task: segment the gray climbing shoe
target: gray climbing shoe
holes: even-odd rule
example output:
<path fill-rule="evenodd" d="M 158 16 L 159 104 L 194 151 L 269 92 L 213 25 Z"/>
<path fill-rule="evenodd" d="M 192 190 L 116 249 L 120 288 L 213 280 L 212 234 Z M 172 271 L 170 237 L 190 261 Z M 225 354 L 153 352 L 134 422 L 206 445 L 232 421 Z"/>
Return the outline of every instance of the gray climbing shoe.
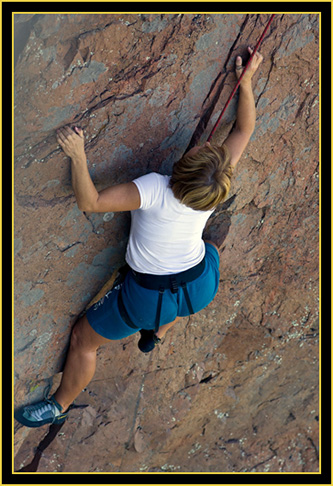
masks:
<path fill-rule="evenodd" d="M 67 411 L 63 413 L 60 405 L 52 395 L 50 398 L 45 398 L 41 401 L 33 405 L 25 406 L 15 412 L 14 415 L 15 419 L 20 423 L 28 427 L 38 427 L 42 426 L 46 424 L 61 424 L 66 420 L 67 416 Z"/>

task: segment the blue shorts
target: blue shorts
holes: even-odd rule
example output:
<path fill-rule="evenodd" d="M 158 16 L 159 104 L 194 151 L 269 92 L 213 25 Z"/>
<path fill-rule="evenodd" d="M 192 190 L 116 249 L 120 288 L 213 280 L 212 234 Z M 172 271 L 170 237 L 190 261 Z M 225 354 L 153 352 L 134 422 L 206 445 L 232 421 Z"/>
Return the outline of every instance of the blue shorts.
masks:
<path fill-rule="evenodd" d="M 123 283 L 115 287 L 88 310 L 86 315 L 89 323 L 98 334 L 110 340 L 118 340 L 135 333 L 141 329 L 154 329 L 159 291 L 146 289 L 134 282 L 133 275 L 129 271 Z M 187 284 L 187 288 L 193 308 L 195 313 L 206 307 L 214 298 L 217 292 L 219 283 L 219 254 L 215 247 L 209 243 L 205 243 L 206 248 L 205 261 L 205 268 L 202 274 L 195 280 Z M 177 293 L 173 293 L 169 290 L 164 291 L 161 311 L 160 326 L 174 321 L 177 316 L 181 317 L 190 315 L 183 291 L 180 287 Z M 123 302 L 131 322 L 139 329 L 134 329 L 126 324 L 120 314 L 118 306 L 118 294 L 121 289 Z"/>

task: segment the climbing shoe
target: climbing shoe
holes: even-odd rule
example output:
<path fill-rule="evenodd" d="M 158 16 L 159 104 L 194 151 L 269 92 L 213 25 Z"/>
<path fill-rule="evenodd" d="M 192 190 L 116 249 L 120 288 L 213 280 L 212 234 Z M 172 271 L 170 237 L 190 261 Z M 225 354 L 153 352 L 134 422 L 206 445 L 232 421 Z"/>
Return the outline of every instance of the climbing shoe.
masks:
<path fill-rule="evenodd" d="M 148 330 L 142 329 L 138 332 L 140 332 L 141 336 L 140 340 L 138 342 L 138 346 L 141 351 L 145 353 L 147 353 L 151 351 L 155 348 L 155 345 L 161 342 L 161 339 L 160 339 L 155 335 L 154 330 Z"/>
<path fill-rule="evenodd" d="M 45 399 L 33 405 L 25 406 L 14 413 L 15 419 L 22 424 L 28 427 L 38 427 L 42 426 L 46 424 L 61 424 L 66 420 L 67 416 L 67 411 L 63 413 L 60 405 L 52 395 L 49 399 L 45 397 Z"/>

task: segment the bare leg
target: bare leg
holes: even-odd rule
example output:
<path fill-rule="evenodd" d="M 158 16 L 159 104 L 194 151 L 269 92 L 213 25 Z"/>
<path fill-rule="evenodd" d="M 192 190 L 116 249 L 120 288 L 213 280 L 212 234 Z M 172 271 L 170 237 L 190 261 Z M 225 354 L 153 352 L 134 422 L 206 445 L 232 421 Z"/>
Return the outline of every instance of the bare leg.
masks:
<path fill-rule="evenodd" d="M 177 318 L 173 321 L 167 324 L 161 326 L 156 334 L 157 337 L 161 339 L 171 327 L 173 327 L 175 323 L 179 321 L 182 318 L 180 317 L 175 317 Z"/>
<path fill-rule="evenodd" d="M 87 317 L 83 316 L 76 324 L 72 332 L 70 345 L 63 374 L 60 385 L 54 396 L 58 403 L 63 407 L 64 412 L 74 400 L 89 383 L 94 375 L 96 366 L 96 352 L 99 346 L 110 342 L 111 341 L 101 336 L 93 330 L 88 321 Z"/>

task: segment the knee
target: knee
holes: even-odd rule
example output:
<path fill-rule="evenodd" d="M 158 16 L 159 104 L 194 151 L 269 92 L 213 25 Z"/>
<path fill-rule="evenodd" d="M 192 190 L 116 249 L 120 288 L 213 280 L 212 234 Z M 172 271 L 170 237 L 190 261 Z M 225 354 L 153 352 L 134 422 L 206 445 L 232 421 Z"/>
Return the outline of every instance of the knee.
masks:
<path fill-rule="evenodd" d="M 71 333 L 70 342 L 70 347 L 76 349 L 78 349 L 83 347 L 83 341 L 80 323 L 80 321 L 78 321 L 74 326 Z"/>
<path fill-rule="evenodd" d="M 82 318 L 77 321 L 72 330 L 70 341 L 70 347 L 72 350 L 85 352 L 86 351 L 93 351 L 97 349 L 92 349 L 91 343 L 86 335 L 85 331 L 85 327 L 84 322 Z"/>

